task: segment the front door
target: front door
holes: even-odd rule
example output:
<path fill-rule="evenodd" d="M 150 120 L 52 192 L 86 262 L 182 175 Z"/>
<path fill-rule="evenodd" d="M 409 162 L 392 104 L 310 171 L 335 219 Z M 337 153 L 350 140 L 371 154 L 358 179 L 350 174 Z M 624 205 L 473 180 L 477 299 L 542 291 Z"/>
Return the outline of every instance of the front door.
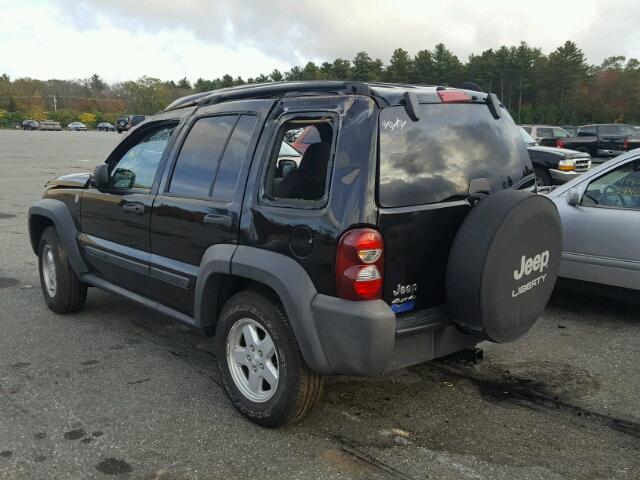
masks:
<path fill-rule="evenodd" d="M 149 125 L 133 134 L 119 145 L 107 160 L 110 174 L 108 187 L 99 190 L 93 186 L 83 193 L 81 211 L 82 233 L 80 243 L 86 261 L 91 265 L 93 273 L 114 284 L 136 293 L 147 294 L 148 264 L 150 253 L 149 230 L 153 200 L 152 187 L 164 153 L 177 123 L 172 120 Z"/>
<path fill-rule="evenodd" d="M 584 191 L 579 206 L 561 205 L 563 221 L 563 269 L 569 269 L 570 277 L 592 282 L 614 285 L 629 288 L 640 289 L 640 250 L 636 247 L 640 236 L 640 159 L 636 158 L 626 162 L 590 181 Z"/>
<path fill-rule="evenodd" d="M 237 244 L 240 212 L 250 157 L 257 140 L 256 130 L 260 111 L 271 106 L 272 100 L 242 101 L 242 105 L 226 104 L 204 108 L 185 127 L 176 142 L 171 157 L 175 159 L 165 173 L 153 205 L 151 224 L 151 272 L 152 298 L 165 305 L 190 316 L 194 314 L 195 285 L 201 258 L 208 247 L 215 244 Z"/>

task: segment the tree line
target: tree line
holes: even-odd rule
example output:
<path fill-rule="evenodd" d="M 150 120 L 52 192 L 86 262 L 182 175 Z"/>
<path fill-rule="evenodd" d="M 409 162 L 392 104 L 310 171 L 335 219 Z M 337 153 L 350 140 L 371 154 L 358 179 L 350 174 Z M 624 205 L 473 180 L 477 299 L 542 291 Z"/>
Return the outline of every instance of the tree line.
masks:
<path fill-rule="evenodd" d="M 540 49 L 523 42 L 516 46 L 504 46 L 471 55 L 463 62 L 443 44 L 411 54 L 402 48 L 396 49 L 387 63 L 364 52 L 358 52 L 351 60 L 340 58 L 317 65 L 314 61 L 283 72 L 276 70 L 245 79 L 227 74 L 217 79 L 198 78 L 193 84 L 186 78 L 176 81 L 166 81 L 145 76 L 136 80 L 108 84 L 97 74 L 85 80 L 39 80 L 28 78 L 11 79 L 5 74 L 0 77 L 0 126 L 10 126 L 25 118 L 58 120 L 65 125 L 82 117 L 113 123 L 118 115 L 124 113 L 149 114 L 159 111 L 176 98 L 189 94 L 250 83 L 309 80 L 343 80 L 452 86 L 472 80 L 485 90 L 496 93 L 518 123 L 581 124 L 595 122 L 615 122 L 640 123 L 640 60 L 618 56 L 609 57 L 599 65 L 590 65 L 581 49 L 574 42 L 568 41 L 546 56 Z"/>

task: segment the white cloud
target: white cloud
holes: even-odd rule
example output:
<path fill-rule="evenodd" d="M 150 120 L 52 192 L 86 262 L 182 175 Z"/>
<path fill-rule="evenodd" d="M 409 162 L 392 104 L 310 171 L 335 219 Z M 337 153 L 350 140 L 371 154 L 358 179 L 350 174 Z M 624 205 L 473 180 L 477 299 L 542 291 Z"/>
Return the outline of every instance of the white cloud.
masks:
<path fill-rule="evenodd" d="M 4 8 L 0 20 L 0 73 L 6 73 L 13 77 L 26 76 L 45 79 L 52 78 L 86 78 L 96 72 L 110 81 L 133 80 L 143 75 L 176 80 L 185 76 L 193 81 L 199 77 L 214 78 L 229 72 L 246 78 L 261 72 L 269 72 L 275 68 L 286 69 L 287 64 L 262 52 L 250 45 L 232 46 L 212 43 L 195 37 L 193 32 L 183 27 L 159 27 L 148 30 L 135 30 L 116 26 L 112 20 L 102 14 L 96 14 L 87 29 L 80 29 L 60 18 L 56 11 L 35 5 L 27 6 L 23 4 L 9 9 Z"/>
<path fill-rule="evenodd" d="M 502 0 L 395 1 L 335 0 L 258 1 L 208 0 L 155 0 L 151 2 L 124 0 L 86 0 L 61 0 L 55 4 L 45 0 L 28 3 L 18 0 L 0 0 L 3 4 L 0 20 L 0 70 L 13 75 L 28 75 L 40 78 L 61 77 L 85 77 L 96 71 L 109 80 L 131 79 L 144 74 L 165 79 L 213 77 L 228 73 L 245 77 L 270 72 L 273 68 L 286 69 L 294 64 L 332 59 L 336 57 L 352 58 L 357 51 L 363 50 L 386 61 L 395 48 L 401 47 L 413 52 L 443 42 L 463 59 L 484 49 L 516 44 L 522 40 L 549 52 L 569 39 L 577 42 L 592 63 L 600 63 L 605 56 L 620 54 L 640 58 L 640 28 L 635 12 L 637 0 L 568 1 L 540 0 L 534 3 Z"/>

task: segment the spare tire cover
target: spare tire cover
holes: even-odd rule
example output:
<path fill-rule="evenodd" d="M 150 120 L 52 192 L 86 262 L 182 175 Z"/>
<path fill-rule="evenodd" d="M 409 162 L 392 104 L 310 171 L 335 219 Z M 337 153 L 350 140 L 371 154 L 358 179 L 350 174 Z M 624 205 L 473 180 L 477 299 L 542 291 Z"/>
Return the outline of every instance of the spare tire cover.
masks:
<path fill-rule="evenodd" d="M 447 303 L 453 319 L 465 332 L 496 342 L 503 342 L 513 340 L 525 334 L 533 325 L 547 304 L 555 284 L 561 256 L 561 229 L 560 218 L 554 203 L 545 197 L 525 191 L 508 189 L 491 194 L 472 208 L 456 234 L 447 265 L 446 282 Z"/>

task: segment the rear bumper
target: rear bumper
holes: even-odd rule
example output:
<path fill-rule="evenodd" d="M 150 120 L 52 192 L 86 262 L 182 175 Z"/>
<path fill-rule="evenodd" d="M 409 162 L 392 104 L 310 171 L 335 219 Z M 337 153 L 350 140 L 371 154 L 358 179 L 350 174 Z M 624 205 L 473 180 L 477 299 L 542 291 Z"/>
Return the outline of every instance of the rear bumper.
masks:
<path fill-rule="evenodd" d="M 337 374 L 362 375 L 370 375 L 421 363 L 474 346 L 482 340 L 464 333 L 451 323 L 444 309 L 432 309 L 402 316 L 398 319 L 388 305 L 382 300 L 355 302 L 319 294 L 312 301 L 312 311 L 324 353 L 333 372 Z"/>
<path fill-rule="evenodd" d="M 567 182 L 577 177 L 585 172 L 563 171 L 555 169 L 549 169 L 549 174 L 551 179 L 554 184 L 562 184 Z"/>

